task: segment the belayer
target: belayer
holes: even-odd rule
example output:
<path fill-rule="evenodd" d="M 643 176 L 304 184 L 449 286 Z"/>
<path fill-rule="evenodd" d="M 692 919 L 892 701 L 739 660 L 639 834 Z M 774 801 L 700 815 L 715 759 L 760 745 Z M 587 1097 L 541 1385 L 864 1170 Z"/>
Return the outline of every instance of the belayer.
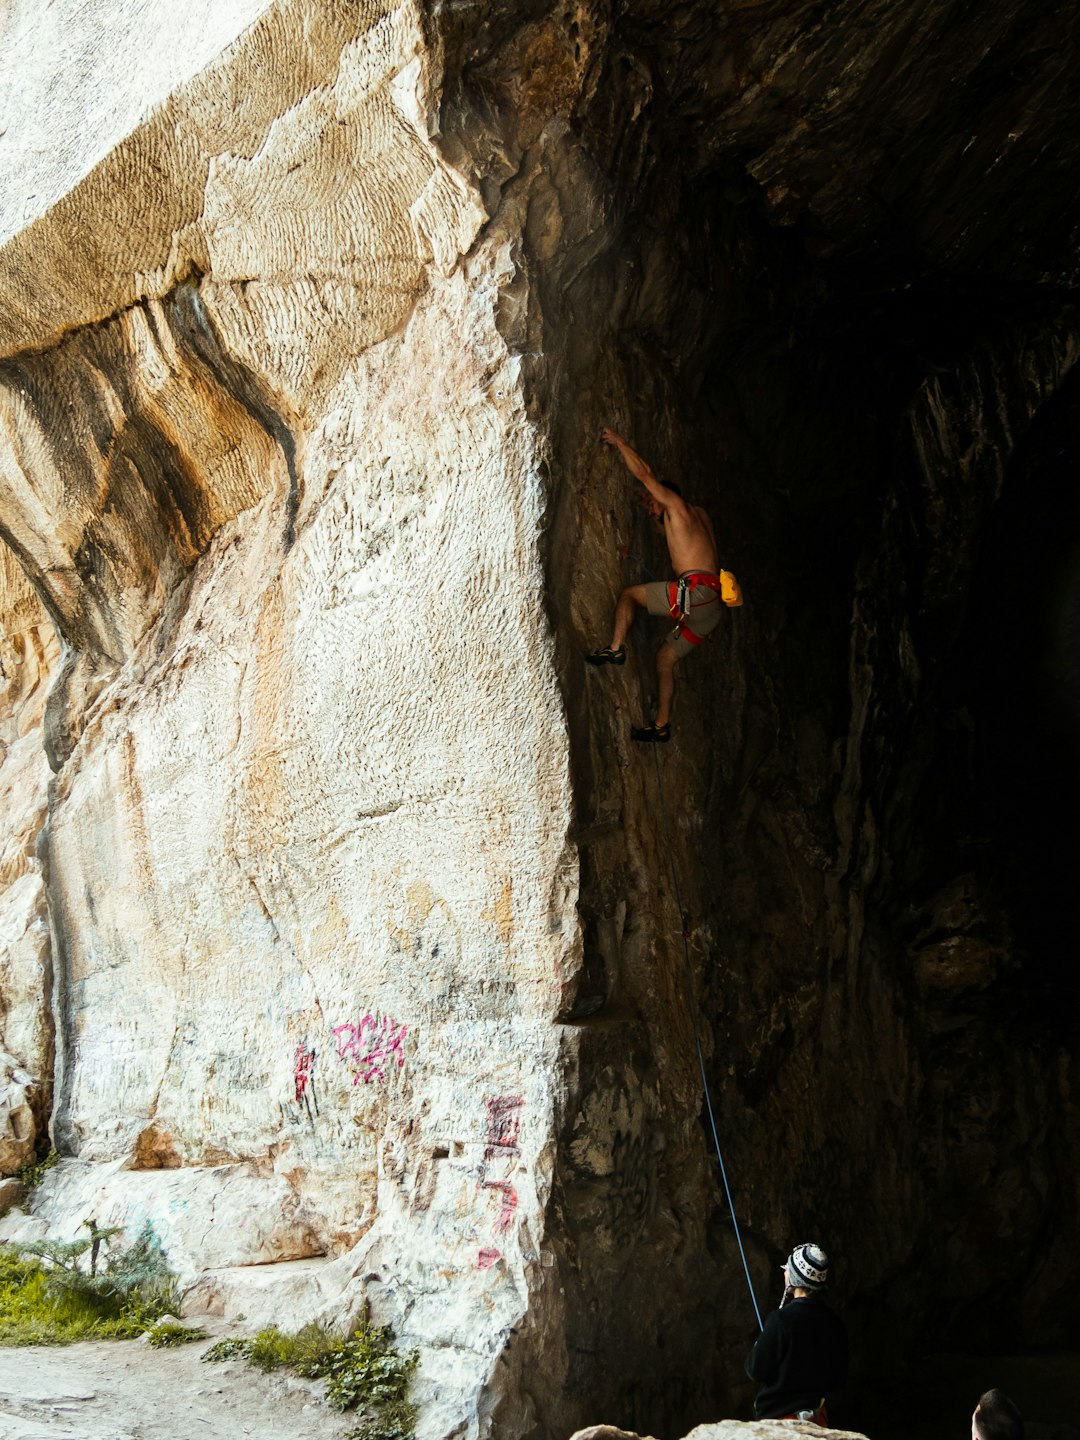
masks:
<path fill-rule="evenodd" d="M 724 605 L 741 606 L 742 596 L 733 574 L 719 569 L 715 536 L 709 517 L 701 507 L 688 504 L 677 487 L 658 480 L 646 462 L 611 428 L 603 427 L 600 438 L 618 451 L 629 472 L 645 487 L 641 502 L 664 534 L 676 580 L 638 584 L 623 590 L 617 603 L 611 643 L 585 657 L 594 666 L 625 663 L 624 641 L 639 607 L 656 616 L 671 616 L 676 622 L 674 630 L 663 641 L 656 655 L 658 702 L 653 723 L 630 729 L 633 740 L 649 743 L 668 742 L 674 682 L 673 673 L 677 660 L 693 651 L 718 626 Z"/>
<path fill-rule="evenodd" d="M 785 1289 L 780 1308 L 770 1314 L 746 1362 L 746 1374 L 762 1386 L 754 1400 L 754 1418 L 804 1419 L 827 1427 L 826 1397 L 847 1382 L 849 1362 L 847 1333 L 843 1323 L 820 1297 L 827 1281 L 828 1257 L 816 1244 L 797 1245 L 784 1265 Z"/>

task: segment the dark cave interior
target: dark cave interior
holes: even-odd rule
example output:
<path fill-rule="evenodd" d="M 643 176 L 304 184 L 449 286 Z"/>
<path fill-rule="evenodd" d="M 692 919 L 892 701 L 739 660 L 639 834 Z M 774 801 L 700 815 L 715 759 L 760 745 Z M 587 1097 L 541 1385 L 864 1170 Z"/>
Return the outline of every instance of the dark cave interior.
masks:
<path fill-rule="evenodd" d="M 917 657 L 918 682 L 905 684 L 897 635 L 878 651 L 879 728 L 886 738 L 875 785 L 887 828 L 888 857 L 868 896 L 881 947 L 897 968 L 933 946 L 960 947 L 973 963 L 950 984 L 898 986 L 916 1031 L 923 1083 L 913 1109 L 921 1134 L 911 1161 L 922 1168 L 923 1203 L 892 1222 L 910 1226 L 915 1282 L 900 1272 L 846 1298 L 858 1337 L 852 1393 L 836 1418 L 879 1437 L 895 1434 L 912 1386 L 927 1386 L 939 1407 L 942 1436 L 964 1424 L 973 1377 L 1006 1374 L 1030 1417 L 1075 1414 L 1080 1323 L 1075 1273 L 1062 1242 L 1076 1222 L 1074 1091 L 1078 1045 L 1074 879 L 1080 860 L 1080 653 L 1080 491 L 1076 485 L 1080 388 L 1075 371 L 1036 410 L 1001 463 L 1000 494 L 976 504 L 953 495 L 945 537 L 928 542 L 912 424 L 926 380 L 954 393 L 974 428 L 986 423 L 962 377 L 973 356 L 1014 353 L 1043 322 L 1052 331 L 1074 300 L 1068 290 L 969 276 L 877 280 L 865 266 L 810 262 L 812 306 L 782 300 L 754 332 L 756 345 L 719 344 L 702 379 L 701 402 L 716 412 L 710 435 L 732 461 L 707 490 L 730 526 L 749 588 L 772 609 L 769 663 L 782 708 L 815 713 L 826 736 L 843 736 L 851 721 L 849 649 L 857 596 L 871 568 L 880 630 L 907 631 Z M 840 1140 L 787 1177 L 809 1233 L 820 1214 L 850 1214 L 851 1188 L 831 1197 L 820 1169 L 852 1167 Z M 763 1106 L 786 1061 L 781 1052 L 741 1082 L 747 1104 Z M 1048 1077 L 1042 1091 L 1018 1057 Z"/>
<path fill-rule="evenodd" d="M 879 144 L 855 122 L 835 140 L 836 167 L 878 168 L 887 204 L 848 198 L 856 215 L 846 235 L 808 204 L 778 219 L 731 143 L 699 173 L 653 172 L 623 142 L 610 163 L 644 174 L 630 216 L 639 273 L 620 337 L 647 397 L 646 363 L 659 364 L 683 433 L 690 492 L 709 508 L 754 606 L 761 733 L 747 735 L 747 752 L 768 757 L 749 782 L 776 809 L 794 809 L 835 858 L 835 783 L 811 794 L 797 738 L 811 723 L 829 746 L 853 745 L 852 637 L 863 626 L 873 671 L 862 778 L 881 825 L 882 857 L 864 891 L 869 941 L 890 981 L 917 1075 L 898 1109 L 918 1136 L 899 1162 L 916 1172 L 915 1197 L 878 1222 L 909 1231 L 881 1272 L 850 1277 L 842 1295 L 859 1336 L 849 1420 L 880 1436 L 899 1434 L 906 1387 L 932 1376 L 948 1426 L 964 1423 L 962 1391 L 979 1365 L 949 1355 L 1029 1356 L 1014 1378 L 1022 1396 L 1048 1386 L 1042 1415 L 1080 1403 L 1078 1273 L 1066 1241 L 1076 1223 L 1077 925 L 1072 888 L 1080 856 L 1080 530 L 1080 379 L 1071 367 L 1077 326 L 1071 210 L 1078 156 L 1067 134 L 1048 142 L 1040 109 L 1038 162 L 1000 182 L 976 156 L 950 161 L 950 184 L 918 187 L 916 159 L 857 155 Z M 872 1163 L 837 1137 L 787 1167 L 785 1209 L 809 1229 L 826 1214 L 841 1251 L 859 1249 L 858 1186 Z M 783 1135 L 776 1097 L 799 1041 L 797 1021 L 767 1041 L 748 1001 L 734 1027 L 744 1060 L 725 1124 L 753 1155 L 753 1134 Z M 975 113 L 1010 113 L 1040 69 L 1032 55 L 1008 70 L 1013 94 L 976 86 L 923 118 L 918 145 L 932 151 L 948 128 L 980 130 Z M 802 983 L 807 970 L 797 942 L 773 962 L 772 983 Z M 721 1270 L 732 1263 L 728 1218 L 720 1201 L 709 1226 Z M 706 1008 L 719 1034 L 732 1007 L 719 979 L 706 977 Z M 756 922 L 718 895 L 711 918 L 736 937 Z M 723 714 L 724 680 L 687 676 L 697 696 Z M 718 893 L 744 865 L 730 845 L 715 873 Z M 728 1055 L 717 1056 L 711 1082 L 730 1089 Z M 823 1092 L 843 1090 L 824 1076 L 843 1062 L 825 1051 Z"/>
<path fill-rule="evenodd" d="M 657 935 L 649 965 L 672 974 L 682 962 L 665 935 L 679 921 L 651 839 L 653 796 L 633 758 L 620 758 L 613 690 L 582 678 L 580 653 L 598 642 L 566 600 L 566 575 L 590 570 L 614 594 L 629 576 L 610 556 L 609 526 L 644 571 L 665 563 L 648 531 L 611 467 L 596 459 L 595 425 L 617 424 L 657 470 L 705 506 L 749 601 L 710 656 L 679 671 L 679 763 L 667 762 L 668 800 L 688 839 L 685 878 L 712 1087 L 760 1302 L 769 1305 L 784 1244 L 816 1234 L 841 1258 L 836 1293 L 858 1343 L 849 1419 L 882 1439 L 907 1432 L 913 1383 L 942 1396 L 943 1434 L 966 1429 L 974 1367 L 941 1356 L 1073 1351 L 1080 1342 L 1076 1102 L 1080 1047 L 1072 973 L 1080 705 L 1080 517 L 1075 488 L 1078 320 L 1080 17 L 1035 0 L 972 7 L 963 0 L 718 7 L 648 1 L 607 11 L 493 8 L 478 33 L 450 20 L 447 55 L 469 57 L 443 114 L 451 143 L 472 154 L 489 209 L 497 210 L 510 155 L 545 176 L 544 204 L 533 197 L 523 250 L 544 318 L 524 349 L 561 337 L 535 382 L 551 414 L 553 504 L 544 543 L 582 829 L 581 902 L 596 1067 L 626 1060 L 651 1081 L 676 1065 L 650 1021 L 658 991 L 649 966 L 633 976 L 610 943 L 613 914 L 636 916 Z M 588 1412 L 662 1436 L 749 1404 L 740 1364 L 753 1322 L 716 1176 L 700 1269 L 714 1277 L 665 1312 L 676 1326 L 658 1359 L 661 1307 L 579 1255 Z M 547 138 L 537 105 L 543 64 L 581 74 L 562 139 Z M 597 1338 L 594 1295 L 608 1293 L 619 1313 L 644 1306 L 640 1324 Z M 1075 1355 L 1049 1362 L 1064 1397 Z M 517 92 L 507 78 L 526 52 L 535 66 Z M 638 1238 L 642 1254 L 669 1243 L 660 1231 Z M 623 703 L 642 703 L 628 664 Z M 660 1189 L 679 1192 L 673 1160 Z"/>
<path fill-rule="evenodd" d="M 1080 717 L 1077 634 L 1080 581 L 1080 491 L 1076 485 L 1079 390 L 1075 371 L 1039 406 L 1002 460 L 999 495 L 976 504 L 952 496 L 946 537 L 927 543 L 911 419 L 927 379 L 954 395 L 974 429 L 988 421 L 958 378 L 975 356 L 1014 353 L 1041 324 L 1055 328 L 1075 299 L 1067 287 L 1023 284 L 991 275 L 922 275 L 913 256 L 906 277 L 894 254 L 881 272 L 860 256 L 817 265 L 812 258 L 743 345 L 722 340 L 702 383 L 702 398 L 718 410 L 713 436 L 734 455 L 735 504 L 724 477 L 715 486 L 717 508 L 727 511 L 751 588 L 779 590 L 772 666 L 791 706 L 817 710 L 827 735 L 842 735 L 850 720 L 848 641 L 860 569 L 877 556 L 879 625 L 907 623 L 920 673 L 914 692 L 901 681 L 898 645 L 875 677 L 891 756 L 875 777 L 888 821 L 891 864 L 874 882 L 872 904 L 884 943 L 897 956 L 938 942 L 997 951 L 992 965 L 909 1000 L 924 1036 L 920 1062 L 928 1083 L 918 1110 L 926 1188 L 913 1257 L 942 1274 L 941 1295 L 898 1276 L 849 1300 L 861 1331 L 849 1422 L 882 1437 L 894 1432 L 895 1416 L 880 1400 L 934 1375 L 943 1416 L 964 1423 L 962 1388 L 979 1366 L 947 1358 L 951 1352 L 1030 1356 L 1014 1363 L 1013 1383 L 1032 1415 L 1064 1414 L 1076 1404 L 1080 1310 L 1061 1242 L 1076 1220 L 1072 1105 L 1040 1094 L 997 1051 L 1034 1058 L 1048 1075 L 1074 1074 L 1078 1047 L 1074 881 L 1080 859 Z M 962 918 L 927 901 L 961 884 L 970 892 Z M 952 1130 L 949 1164 L 936 1171 L 927 1134 Z M 973 1197 L 995 1188 L 999 1165 L 1014 1196 L 999 1209 Z M 1023 1136 L 1042 1180 L 1029 1189 L 1014 1151 Z M 750 474 L 772 477 L 771 495 L 749 494 L 738 478 L 740 459 Z M 826 1190 L 803 1170 L 791 1179 L 820 1205 Z M 733 396 L 746 431 L 734 445 L 720 427 L 731 422 Z M 882 544 L 888 514 L 904 513 L 901 538 Z M 820 1165 L 851 1163 L 840 1146 L 818 1154 Z M 756 1076 L 747 1098 L 777 1078 L 775 1067 Z M 987 1066 L 1010 1078 L 998 1086 L 981 1084 Z"/>

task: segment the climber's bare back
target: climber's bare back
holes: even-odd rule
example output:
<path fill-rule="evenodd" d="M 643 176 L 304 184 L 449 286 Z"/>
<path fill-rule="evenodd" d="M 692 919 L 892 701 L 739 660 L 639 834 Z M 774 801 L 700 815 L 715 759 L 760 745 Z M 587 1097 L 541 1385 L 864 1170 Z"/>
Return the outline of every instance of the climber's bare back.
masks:
<path fill-rule="evenodd" d="M 674 572 L 678 575 L 693 572 L 718 573 L 717 547 L 712 523 L 702 507 L 689 505 L 677 498 L 675 502 L 668 505 L 662 511 L 662 523 Z"/>

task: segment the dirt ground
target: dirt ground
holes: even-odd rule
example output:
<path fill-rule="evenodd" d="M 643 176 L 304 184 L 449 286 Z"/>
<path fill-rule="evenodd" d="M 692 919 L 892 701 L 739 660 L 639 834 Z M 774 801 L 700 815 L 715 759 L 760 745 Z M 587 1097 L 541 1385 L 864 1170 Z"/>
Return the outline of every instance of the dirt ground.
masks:
<path fill-rule="evenodd" d="M 80 1343 L 69 1347 L 0 1348 L 0 1440 L 257 1440 L 343 1440 L 357 1420 L 331 1411 L 321 1400 L 321 1384 L 281 1374 L 264 1375 L 240 1361 L 204 1365 L 200 1359 L 212 1339 L 169 1350 L 152 1350 L 141 1341 Z M 1017 1400 L 1029 1421 L 1029 1440 L 1080 1440 L 1080 1355 L 993 1359 L 947 1355 L 924 1363 L 917 1378 L 879 1388 L 876 1407 L 866 1407 L 856 1420 L 874 1440 L 964 1440 L 970 1432 L 970 1410 L 982 1389 L 997 1383 Z"/>
<path fill-rule="evenodd" d="M 330 1410 L 320 1399 L 320 1384 L 278 1374 L 265 1375 L 240 1361 L 204 1365 L 199 1358 L 212 1343 L 210 1339 L 171 1349 L 152 1349 L 140 1341 L 85 1342 L 63 1347 L 0 1348 L 0 1440 L 170 1440 L 298 1440 L 341 1440 L 358 1421 Z"/>

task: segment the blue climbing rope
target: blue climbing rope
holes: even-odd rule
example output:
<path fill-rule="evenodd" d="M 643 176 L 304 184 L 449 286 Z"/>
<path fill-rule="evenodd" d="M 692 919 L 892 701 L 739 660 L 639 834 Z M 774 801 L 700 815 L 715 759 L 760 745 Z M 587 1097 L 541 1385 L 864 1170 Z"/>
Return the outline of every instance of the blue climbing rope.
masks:
<path fill-rule="evenodd" d="M 687 913 L 683 906 L 667 812 L 658 745 L 652 744 L 652 748 L 661 818 L 675 897 L 680 916 L 686 978 L 686 990 L 706 1108 L 724 1190 L 747 1285 L 759 1328 L 763 1330 L 763 1321 L 751 1278 L 719 1138 L 715 1115 L 700 1036 L 700 1012 L 697 1005 L 689 947 Z M 636 659 L 643 706 L 647 703 L 645 676 L 639 652 Z"/>

